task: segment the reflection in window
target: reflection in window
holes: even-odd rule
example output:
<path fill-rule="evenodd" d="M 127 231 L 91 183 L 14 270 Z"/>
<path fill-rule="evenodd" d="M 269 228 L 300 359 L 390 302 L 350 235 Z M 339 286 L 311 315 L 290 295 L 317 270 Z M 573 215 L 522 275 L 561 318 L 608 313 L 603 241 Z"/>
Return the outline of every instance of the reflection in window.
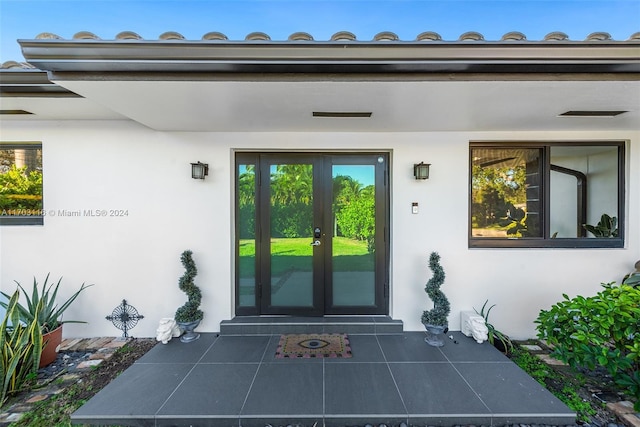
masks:
<path fill-rule="evenodd" d="M 332 200 L 333 235 L 332 242 L 332 297 L 334 307 L 363 306 L 375 306 L 375 202 L 375 165 L 333 165 L 332 170 L 333 191 Z"/>
<path fill-rule="evenodd" d="M 540 153 L 541 149 L 496 149 L 481 148 L 472 150 L 472 237 L 528 238 L 541 236 L 540 213 Z"/>
<path fill-rule="evenodd" d="M 271 307 L 303 307 L 312 308 L 314 304 L 313 285 L 313 257 L 314 247 L 309 244 L 313 235 L 313 210 L 314 206 L 313 193 L 313 164 L 286 163 L 288 164 L 270 164 L 269 205 L 269 229 L 270 273 Z"/>
<path fill-rule="evenodd" d="M 621 216 L 624 212 L 621 194 L 624 194 L 624 142 L 581 143 L 536 143 L 526 144 L 470 143 L 471 183 L 470 206 L 470 247 L 623 247 Z"/>
<path fill-rule="evenodd" d="M 42 150 L 41 145 L 29 144 L 0 144 L 0 224 L 13 224 L 20 225 L 43 224 L 43 196 Z"/>
<path fill-rule="evenodd" d="M 239 236 L 238 251 L 238 282 L 239 282 L 237 299 L 239 307 L 252 307 L 256 305 L 255 290 L 256 259 L 255 212 L 255 200 L 256 182 L 255 165 L 241 164 L 238 167 L 238 183 L 237 198 L 238 207 L 237 209 L 239 217 L 237 224 L 237 232 Z"/>
<path fill-rule="evenodd" d="M 557 238 L 595 237 L 592 233 L 588 233 L 583 224 L 597 224 L 603 213 L 617 218 L 618 193 L 617 189 L 618 173 L 618 148 L 607 146 L 571 147 L 551 147 L 550 152 L 551 173 L 550 182 L 550 233 Z"/>

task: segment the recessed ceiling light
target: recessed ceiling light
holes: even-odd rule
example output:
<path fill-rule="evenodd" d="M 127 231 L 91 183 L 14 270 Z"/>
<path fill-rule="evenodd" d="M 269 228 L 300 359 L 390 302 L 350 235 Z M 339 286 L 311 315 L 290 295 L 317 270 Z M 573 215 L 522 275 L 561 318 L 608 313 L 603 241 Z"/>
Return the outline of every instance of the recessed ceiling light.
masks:
<path fill-rule="evenodd" d="M 313 117 L 321 117 L 342 118 L 368 118 L 372 116 L 372 112 L 319 112 L 313 111 Z"/>
<path fill-rule="evenodd" d="M 0 115 L 29 115 L 34 113 L 32 113 L 24 110 L 16 109 L 4 109 L 0 110 Z"/>
<path fill-rule="evenodd" d="M 561 114 L 558 116 L 567 117 L 614 117 L 629 111 L 617 110 L 572 110 Z"/>

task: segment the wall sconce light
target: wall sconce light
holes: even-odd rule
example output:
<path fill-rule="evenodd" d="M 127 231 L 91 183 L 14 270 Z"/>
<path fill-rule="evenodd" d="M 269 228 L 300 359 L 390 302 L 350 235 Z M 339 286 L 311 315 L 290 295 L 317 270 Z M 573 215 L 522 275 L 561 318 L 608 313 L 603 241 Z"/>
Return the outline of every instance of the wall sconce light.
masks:
<path fill-rule="evenodd" d="M 418 163 L 420 164 L 414 164 L 414 176 L 416 180 L 424 180 L 429 178 L 429 172 L 430 164 L 426 164 L 423 162 Z"/>
<path fill-rule="evenodd" d="M 204 180 L 206 175 L 207 177 L 208 175 L 208 164 L 202 163 L 199 161 L 196 163 L 191 163 L 192 169 L 192 178 L 195 179 L 200 179 Z"/>

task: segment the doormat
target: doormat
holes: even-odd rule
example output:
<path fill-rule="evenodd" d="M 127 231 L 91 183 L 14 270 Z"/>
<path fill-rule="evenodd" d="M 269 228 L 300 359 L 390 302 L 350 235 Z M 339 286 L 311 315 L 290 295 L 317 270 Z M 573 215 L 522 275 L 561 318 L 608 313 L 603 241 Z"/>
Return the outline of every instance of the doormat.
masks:
<path fill-rule="evenodd" d="M 276 351 L 276 358 L 351 358 L 352 354 L 347 334 L 288 334 L 281 336 L 278 347 Z"/>

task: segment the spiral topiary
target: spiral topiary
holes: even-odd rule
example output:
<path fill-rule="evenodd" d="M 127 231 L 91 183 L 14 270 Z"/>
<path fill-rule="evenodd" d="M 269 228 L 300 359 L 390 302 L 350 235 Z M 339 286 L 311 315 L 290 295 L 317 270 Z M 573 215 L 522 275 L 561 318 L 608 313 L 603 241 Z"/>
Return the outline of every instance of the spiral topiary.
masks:
<path fill-rule="evenodd" d="M 432 252 L 429 259 L 429 267 L 433 273 L 433 277 L 426 283 L 425 291 L 434 304 L 433 309 L 424 311 L 422 315 L 422 323 L 426 325 L 442 326 L 447 327 L 448 323 L 448 317 L 450 310 L 450 304 L 447 298 L 440 288 L 445 279 L 445 274 L 443 269 L 439 262 L 441 256 L 436 252 Z"/>
<path fill-rule="evenodd" d="M 177 309 L 175 315 L 175 322 L 188 323 L 197 321 L 203 319 L 203 313 L 199 308 L 202 297 L 200 289 L 193 282 L 197 272 L 196 265 L 192 258 L 192 251 L 186 249 L 181 256 L 181 261 L 185 269 L 185 273 L 179 280 L 179 289 L 186 293 L 188 300 L 185 304 Z"/>

